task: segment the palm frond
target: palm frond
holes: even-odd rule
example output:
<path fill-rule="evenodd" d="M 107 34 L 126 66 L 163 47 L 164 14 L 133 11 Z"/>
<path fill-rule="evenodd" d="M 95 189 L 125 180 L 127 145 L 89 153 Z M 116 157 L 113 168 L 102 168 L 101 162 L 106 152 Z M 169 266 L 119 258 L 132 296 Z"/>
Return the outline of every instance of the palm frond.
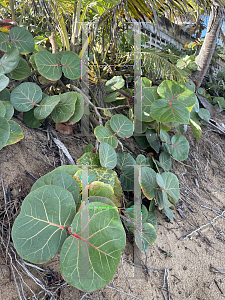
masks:
<path fill-rule="evenodd" d="M 170 62 L 169 60 L 179 59 L 180 57 L 177 56 L 172 54 L 167 54 L 159 50 L 154 49 L 150 48 L 145 48 L 142 52 L 142 69 L 145 73 L 149 75 L 149 77 L 153 79 L 153 81 L 162 80 L 166 79 L 175 80 L 181 83 L 182 84 L 184 84 L 187 79 L 188 75 L 186 72 L 180 69 Z"/>

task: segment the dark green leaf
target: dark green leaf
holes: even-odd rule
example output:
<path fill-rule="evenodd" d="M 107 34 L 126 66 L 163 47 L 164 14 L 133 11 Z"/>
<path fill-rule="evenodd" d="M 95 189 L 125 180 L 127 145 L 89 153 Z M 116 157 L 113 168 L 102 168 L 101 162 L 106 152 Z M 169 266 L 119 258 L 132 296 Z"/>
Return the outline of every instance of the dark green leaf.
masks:
<path fill-rule="evenodd" d="M 155 130 L 153 129 L 147 129 L 146 133 L 146 137 L 150 146 L 158 153 L 159 153 L 160 145 L 159 139 L 157 134 Z"/>
<path fill-rule="evenodd" d="M 62 69 L 64 76 L 72 80 L 75 79 L 77 79 L 81 77 L 81 60 L 79 56 L 76 53 L 72 52 L 68 52 L 63 55 L 61 59 Z"/>
<path fill-rule="evenodd" d="M 47 51 L 39 51 L 39 52 L 35 54 L 35 62 L 37 66 L 38 70 L 39 73 L 46 78 L 50 80 L 56 80 L 60 79 L 62 75 L 62 71 L 60 66 L 60 62 L 58 58 L 53 54 Z"/>
<path fill-rule="evenodd" d="M 11 72 L 7 74 L 10 78 L 17 80 L 21 80 L 26 78 L 30 75 L 31 71 L 31 70 L 26 61 L 24 60 L 26 59 L 19 58 L 19 62 L 16 68 Z"/>
<path fill-rule="evenodd" d="M 109 169 L 113 169 L 116 166 L 117 162 L 117 156 L 115 151 L 113 147 L 108 144 L 104 142 L 103 141 L 100 145 L 99 154 L 100 162 L 102 167 L 105 167 Z"/>
<path fill-rule="evenodd" d="M 10 72 L 16 68 L 19 62 L 19 53 L 18 49 L 12 49 L 3 55 L 3 56 L 0 60 L 0 74 L 5 74 Z"/>
<path fill-rule="evenodd" d="M 14 245 L 19 255 L 24 259 L 34 263 L 43 263 L 51 259 L 54 255 L 58 253 L 62 246 L 67 236 L 66 228 L 71 224 L 75 214 L 75 204 L 71 193 L 64 189 L 58 186 L 44 186 L 29 194 L 23 201 L 21 212 L 14 222 L 12 233 L 12 237 Z"/>
<path fill-rule="evenodd" d="M 75 109 L 75 105 L 77 98 L 77 94 L 73 92 L 66 92 L 68 93 L 61 94 L 60 97 L 60 101 L 55 107 L 53 110 L 51 115 L 53 119 L 56 123 L 68 121 L 74 113 Z"/>
<path fill-rule="evenodd" d="M 39 103 L 41 101 L 42 97 L 42 91 L 40 87 L 34 83 L 30 82 L 26 82 L 21 84 L 12 91 L 10 96 L 10 100 L 14 107 L 16 109 L 19 111 L 26 112 L 33 108 L 35 104 Z"/>
<path fill-rule="evenodd" d="M 13 27 L 10 31 L 9 35 L 11 42 L 11 44 L 13 48 L 17 48 L 19 50 L 20 54 L 26 54 L 34 51 L 34 41 L 31 33 L 24 28 L 20 27 Z"/>

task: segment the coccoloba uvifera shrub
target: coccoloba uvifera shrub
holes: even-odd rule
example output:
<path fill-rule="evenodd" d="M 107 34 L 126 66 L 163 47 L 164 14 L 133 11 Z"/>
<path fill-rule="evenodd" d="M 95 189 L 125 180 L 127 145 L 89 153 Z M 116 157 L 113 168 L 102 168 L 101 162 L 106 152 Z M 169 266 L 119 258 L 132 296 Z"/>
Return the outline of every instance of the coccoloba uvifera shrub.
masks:
<path fill-rule="evenodd" d="M 26 125 L 33 128 L 40 126 L 44 119 L 50 115 L 55 123 L 70 121 L 72 125 L 80 120 L 84 111 L 83 99 L 80 94 L 73 92 L 65 93 L 61 95 L 49 96 L 43 93 L 39 86 L 32 82 L 24 82 L 12 90 L 11 94 L 5 89 L 11 79 L 18 80 L 27 78 L 31 72 L 31 68 L 21 54 L 26 54 L 34 52 L 34 41 L 30 32 L 23 28 L 15 27 L 10 30 L 9 36 L 0 31 L 0 50 L 6 52 L 0 61 L 0 91 L 4 91 L 0 95 L 0 100 L 4 100 L 6 94 L 15 109 L 24 113 L 23 118 Z M 61 51 L 55 55 L 47 51 L 43 50 L 33 54 L 30 58 L 30 62 L 33 68 L 39 75 L 39 81 L 44 83 L 49 82 L 54 83 L 62 77 L 62 74 L 69 79 L 77 79 L 81 77 L 81 60 L 78 55 L 70 51 Z"/>
<path fill-rule="evenodd" d="M 121 255 L 126 243 L 126 237 L 124 229 L 119 216 L 118 209 L 109 198 L 100 196 L 91 196 L 82 201 L 82 208 L 78 209 L 78 205 L 80 189 L 80 183 L 78 177 L 69 175 L 83 170 L 76 166 L 67 166 L 53 171 L 38 180 L 33 186 L 30 194 L 24 199 L 19 216 L 15 220 L 12 231 L 12 236 L 15 247 L 19 255 L 23 258 L 34 263 L 43 263 L 49 260 L 60 251 L 60 270 L 65 280 L 70 284 L 83 291 L 90 292 L 101 288 L 110 282 L 114 276 L 120 260 Z M 103 188 L 109 188 L 107 185 Z"/>

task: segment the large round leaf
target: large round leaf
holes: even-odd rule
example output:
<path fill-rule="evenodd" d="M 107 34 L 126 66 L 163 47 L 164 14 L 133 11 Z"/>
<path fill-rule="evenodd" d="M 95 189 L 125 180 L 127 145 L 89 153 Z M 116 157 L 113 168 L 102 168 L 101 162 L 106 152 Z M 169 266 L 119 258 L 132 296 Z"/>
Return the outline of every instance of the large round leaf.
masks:
<path fill-rule="evenodd" d="M 41 120 L 39 119 L 44 119 L 53 111 L 54 107 L 58 104 L 60 100 L 60 96 L 59 95 L 55 95 L 53 96 L 48 96 L 43 99 L 39 104 L 39 106 L 34 109 L 34 114 L 35 118 Z"/>
<path fill-rule="evenodd" d="M 9 78 L 4 75 L 1 75 L 0 73 L 0 91 L 1 91 L 6 88 L 9 82 Z"/>
<path fill-rule="evenodd" d="M 0 94 L 0 101 L 10 101 L 10 93 L 8 89 L 5 89 L 1 91 Z M 1 78 L 0 80 L 1 82 Z M 0 85 L 1 87 L 1 83 Z"/>
<path fill-rule="evenodd" d="M 31 33 L 24 28 L 20 27 L 13 27 L 10 31 L 9 35 L 11 42 L 11 44 L 13 48 L 17 48 L 21 54 L 26 54 L 32 52 L 33 52 L 35 44 Z"/>
<path fill-rule="evenodd" d="M 17 80 L 21 80 L 28 77 L 30 75 L 31 71 L 31 70 L 27 63 L 25 59 L 19 58 L 19 62 L 16 68 L 11 72 L 7 74 L 10 78 Z"/>
<path fill-rule="evenodd" d="M 101 142 L 105 142 L 112 146 L 112 147 L 116 148 L 118 145 L 118 139 L 115 137 L 114 132 L 113 132 L 107 128 L 103 126 L 97 126 L 94 131 L 94 135 L 95 134 L 97 139 Z"/>
<path fill-rule="evenodd" d="M 160 152 L 159 161 L 160 165 L 165 171 L 169 171 L 171 167 L 172 163 L 172 161 L 169 153 L 167 152 L 162 152 L 161 154 Z"/>
<path fill-rule="evenodd" d="M 189 143 L 186 138 L 182 135 L 174 135 L 171 140 L 170 148 L 170 152 L 173 157 L 178 160 L 182 160 L 180 161 L 187 159 L 189 151 L 190 145 L 189 147 Z"/>
<path fill-rule="evenodd" d="M 166 193 L 174 199 L 175 203 L 178 202 L 179 198 L 179 182 L 177 176 L 170 172 L 165 172 L 161 174 L 161 176 L 164 182 L 164 187 L 162 187 L 166 192 Z"/>
<path fill-rule="evenodd" d="M 67 238 L 63 245 L 60 255 L 60 270 L 66 281 L 77 288 L 86 292 L 91 292 L 101 288 L 110 282 L 113 278 L 117 269 L 121 256 L 121 255 L 126 243 L 126 235 L 116 209 L 100 202 L 91 202 L 81 212 L 77 213 L 72 223 L 71 236 Z"/>
<path fill-rule="evenodd" d="M 145 149 L 149 147 L 149 144 L 147 139 L 145 135 L 141 135 L 143 136 L 135 134 L 135 131 L 134 133 L 134 138 L 138 144 L 142 149 Z"/>
<path fill-rule="evenodd" d="M 104 142 L 103 142 L 100 144 L 99 155 L 101 166 L 109 169 L 113 169 L 116 165 L 117 161 L 117 156 L 115 151 L 113 147 L 108 144 Z"/>
<path fill-rule="evenodd" d="M 138 92 L 136 96 L 137 102 L 136 106 L 135 107 L 135 115 L 137 119 L 141 121 L 150 122 L 154 120 L 151 115 L 151 107 L 154 102 L 160 98 L 157 92 L 157 86 L 155 86 L 153 87 L 145 88 L 141 91 Z"/>
<path fill-rule="evenodd" d="M 143 89 L 147 87 L 152 87 L 152 81 L 145 77 L 143 77 L 139 78 L 135 83 L 135 86 L 138 92 L 139 92 L 141 88 Z"/>
<path fill-rule="evenodd" d="M 120 89 L 124 86 L 125 82 L 122 76 L 114 76 L 114 77 L 106 82 L 105 86 L 105 90 L 108 92 L 112 92 L 116 90 L 116 89 Z"/>
<path fill-rule="evenodd" d="M 78 93 L 76 93 L 77 99 L 75 105 L 75 111 L 71 118 L 69 120 L 70 122 L 74 122 L 75 123 L 79 121 L 82 117 L 84 113 L 84 100 L 82 96 Z"/>
<path fill-rule="evenodd" d="M 9 137 L 10 133 L 10 126 L 8 122 L 5 118 L 0 116 L 0 151 L 3 148 L 7 141 Z"/>
<path fill-rule="evenodd" d="M 117 162 L 116 166 L 119 170 L 123 171 L 127 169 L 128 168 L 132 168 L 136 163 L 134 159 L 130 154 L 131 153 L 120 152 L 118 153 L 117 154 Z"/>
<path fill-rule="evenodd" d="M 209 110 L 202 108 L 200 108 L 198 112 L 199 117 L 204 120 L 209 121 L 210 119 L 210 114 Z"/>
<path fill-rule="evenodd" d="M 77 97 L 76 93 L 72 92 L 68 92 L 61 95 L 60 96 L 60 101 L 53 110 L 51 115 L 53 119 L 56 123 L 60 122 L 64 122 L 68 121 L 73 114 L 75 110 L 75 105 Z"/>
<path fill-rule="evenodd" d="M 189 108 L 196 104 L 196 98 L 195 94 L 184 86 L 174 81 L 165 80 L 158 88 L 158 94 L 164 99 L 160 99 L 154 102 L 151 107 L 151 116 L 155 119 L 160 122 L 176 122 L 184 124 L 188 124 L 190 116 Z"/>
<path fill-rule="evenodd" d="M 78 203 L 80 189 L 79 188 L 79 183 L 71 176 L 67 173 L 62 170 L 58 169 L 56 169 L 52 171 L 43 176 L 36 181 L 32 187 L 31 191 L 33 191 L 43 186 L 48 185 L 54 185 L 59 186 L 70 192 L 76 204 Z"/>
<path fill-rule="evenodd" d="M 10 72 L 15 69 L 18 65 L 19 61 L 19 53 L 18 49 L 12 49 L 3 55 L 3 56 L 0 60 L 0 74 L 5 74 Z"/>
<path fill-rule="evenodd" d="M 58 186 L 44 186 L 29 194 L 24 200 L 22 205 L 21 212 L 15 221 L 12 230 L 12 238 L 16 249 L 18 253 L 22 258 L 34 263 L 43 263 L 51 259 L 54 255 L 58 253 L 67 236 L 67 232 L 65 228 L 71 224 L 75 214 L 75 204 L 71 193 L 64 189 Z"/>
<path fill-rule="evenodd" d="M 42 123 L 45 120 L 39 120 L 34 117 L 34 111 L 35 107 L 32 108 L 32 109 L 28 111 L 23 113 L 23 120 L 26 125 L 31 128 L 36 128 L 40 127 Z"/>
<path fill-rule="evenodd" d="M 39 52 L 35 54 L 35 62 L 37 66 L 38 70 L 39 73 L 46 78 L 50 80 L 55 80 L 53 81 L 60 79 L 62 75 L 62 72 L 59 59 L 53 54 L 47 51 L 39 51 Z"/>
<path fill-rule="evenodd" d="M 123 172 L 120 177 L 120 180 L 123 191 L 134 191 L 134 168 L 130 167 L 125 167 L 127 168 L 124 168 Z"/>
<path fill-rule="evenodd" d="M 75 165 L 63 165 L 58 167 L 54 170 L 59 170 L 65 172 L 70 175 L 72 176 L 79 170 L 81 169 L 77 166 Z"/>
<path fill-rule="evenodd" d="M 40 87 L 34 83 L 30 82 L 26 82 L 21 84 L 11 92 L 10 100 L 16 110 L 24 112 L 28 111 L 33 108 L 36 104 L 40 102 L 42 98 L 42 91 Z"/>
<path fill-rule="evenodd" d="M 115 114 L 110 120 L 110 125 L 113 131 L 120 137 L 125 137 L 127 138 L 133 135 L 133 123 L 126 117 L 120 114 Z"/>
<path fill-rule="evenodd" d="M 148 167 L 142 167 L 139 172 L 139 182 L 141 186 L 143 192 L 146 197 L 150 200 L 155 196 L 158 186 L 157 182 L 156 181 L 156 172 L 152 169 Z"/>
<path fill-rule="evenodd" d="M 0 31 L 0 49 L 4 51 L 5 52 L 9 51 L 11 49 L 11 45 L 10 44 L 8 35 L 7 35 L 4 33 Z"/>
<path fill-rule="evenodd" d="M 75 79 L 80 78 L 81 76 L 81 60 L 79 56 L 73 52 L 68 52 L 63 55 L 61 59 L 62 69 L 64 76 L 72 80 Z"/>
<path fill-rule="evenodd" d="M 99 181 L 109 184 L 113 187 L 114 187 L 115 183 L 115 179 L 117 175 L 115 171 L 110 170 L 106 168 L 101 168 L 101 167 L 99 168 L 89 169 L 88 173 L 88 177 L 87 180 L 89 184 L 95 181 Z M 82 180 L 82 170 L 80 170 L 75 173 L 75 178 L 78 178 Z"/>
<path fill-rule="evenodd" d="M 1 106 L 2 103 L 5 107 L 6 111 L 4 116 L 2 117 L 4 117 L 8 120 L 10 120 L 14 113 L 14 109 L 10 101 L 3 101 L 1 102 L 0 100 L 0 116 L 1 114 L 2 107 Z"/>
<path fill-rule="evenodd" d="M 0 101 L 0 117 L 5 117 L 6 112 L 6 108 L 4 104 L 2 104 L 4 103 Z"/>
<path fill-rule="evenodd" d="M 150 146 L 158 153 L 159 153 L 160 145 L 159 139 L 157 134 L 155 130 L 153 129 L 147 129 L 146 133 L 146 137 L 148 141 Z"/>
<path fill-rule="evenodd" d="M 18 142 L 24 138 L 24 136 L 22 132 L 22 130 L 19 124 L 12 120 L 9 120 L 8 122 L 10 126 L 10 134 L 8 139 L 5 145 L 5 146 L 17 143 Z"/>

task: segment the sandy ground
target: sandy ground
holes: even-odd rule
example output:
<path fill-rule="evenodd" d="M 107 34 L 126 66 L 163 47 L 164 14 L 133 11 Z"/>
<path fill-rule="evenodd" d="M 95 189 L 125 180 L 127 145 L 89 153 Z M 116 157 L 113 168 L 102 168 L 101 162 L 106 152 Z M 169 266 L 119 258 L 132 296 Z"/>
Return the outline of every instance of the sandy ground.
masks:
<path fill-rule="evenodd" d="M 189 128 L 186 134 L 191 146 L 189 156 L 185 162 L 173 162 L 172 170 L 180 179 L 181 196 L 174 213 L 174 219 L 171 223 L 158 211 L 157 241 L 150 248 L 146 255 L 142 254 L 135 249 L 128 239 L 116 274 L 112 282 L 108 286 L 91 294 L 86 294 L 66 284 L 60 275 L 58 266 L 59 256 L 57 255 L 49 262 L 40 266 L 45 272 L 27 266 L 34 277 L 38 278 L 53 295 L 57 299 L 69 300 L 86 299 L 112 299 L 173 300 L 189 299 L 212 300 L 222 299 L 225 295 L 225 211 L 225 138 L 214 133 L 208 127 L 203 127 L 203 133 L 200 141 L 196 142 Z M 60 165 L 59 149 L 49 140 L 46 132 L 36 129 L 29 129 L 19 121 L 15 120 L 21 124 L 25 138 L 17 144 L 3 148 L 0 152 L 0 170 L 5 192 L 10 188 L 11 194 L 11 202 L 5 203 L 13 216 L 18 212 L 18 207 L 29 192 L 34 181 L 32 175 L 38 178 Z M 17 263 L 16 267 L 19 271 L 21 283 L 18 278 L 16 269 L 10 270 L 10 263 L 15 263 L 13 254 L 6 256 L 4 247 L 0 247 L 0 300 L 27 299 L 51 299 L 45 293 L 40 285 L 36 284 L 32 278 L 26 275 Z M 82 154 L 83 149 L 86 145 L 82 139 L 75 134 L 68 137 L 58 134 L 58 138 L 65 144 L 74 160 L 78 159 Z M 0 208 L 1 226 L 3 230 L 11 230 L 5 227 L 6 217 L 4 212 L 5 204 L 3 190 L 0 186 Z M 14 279 L 14 274 L 21 295 L 19 299 Z M 24 298 L 21 291 L 21 285 L 23 286 Z M 193 231 L 203 226 L 201 230 Z M 214 222 L 209 224 L 215 218 Z M 133 266 L 134 262 L 137 266 Z"/>

